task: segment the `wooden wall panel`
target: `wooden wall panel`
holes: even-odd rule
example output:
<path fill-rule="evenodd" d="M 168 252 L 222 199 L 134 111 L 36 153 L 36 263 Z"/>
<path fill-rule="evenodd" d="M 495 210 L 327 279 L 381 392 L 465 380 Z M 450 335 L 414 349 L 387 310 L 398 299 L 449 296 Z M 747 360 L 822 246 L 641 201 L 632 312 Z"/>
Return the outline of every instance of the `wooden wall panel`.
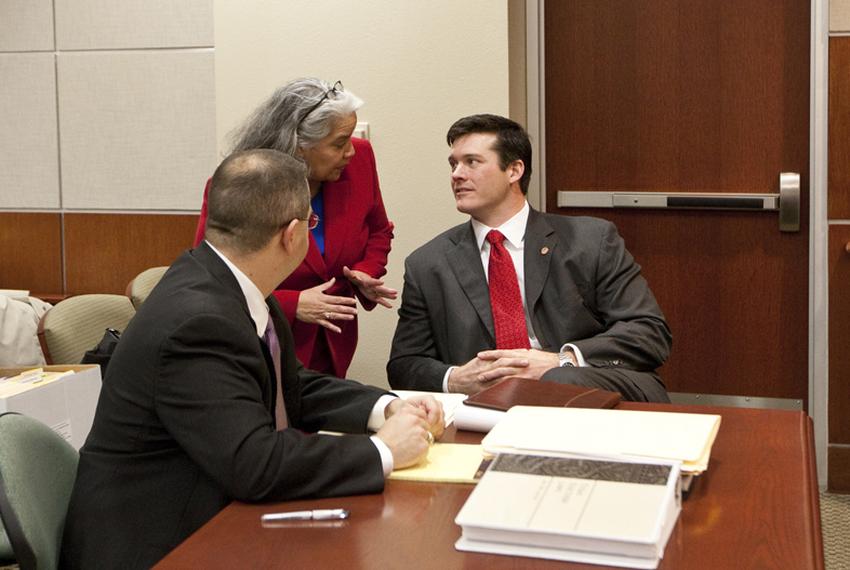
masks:
<path fill-rule="evenodd" d="M 192 246 L 198 215 L 96 214 L 70 214 L 65 214 L 65 263 L 67 292 L 71 294 L 94 293 L 124 293 L 127 283 L 144 269 L 155 266 L 168 265 L 183 251 Z"/>
<path fill-rule="evenodd" d="M 61 218 L 59 213 L 0 213 L 0 288 L 17 289 L 24 289 L 41 294 L 46 293 L 55 294 L 63 292 L 61 252 Z"/>
<path fill-rule="evenodd" d="M 828 218 L 833 219 L 850 219 L 850 37 L 832 37 L 829 41 L 829 100 L 828 135 L 829 139 L 828 162 Z"/>
<path fill-rule="evenodd" d="M 829 491 L 846 493 L 850 492 L 850 446 L 838 445 L 828 445 L 828 477 L 827 488 Z"/>
<path fill-rule="evenodd" d="M 850 254 L 845 249 L 850 242 L 850 225 L 831 225 L 829 231 L 829 400 L 828 407 L 830 443 L 850 444 L 850 381 Z"/>

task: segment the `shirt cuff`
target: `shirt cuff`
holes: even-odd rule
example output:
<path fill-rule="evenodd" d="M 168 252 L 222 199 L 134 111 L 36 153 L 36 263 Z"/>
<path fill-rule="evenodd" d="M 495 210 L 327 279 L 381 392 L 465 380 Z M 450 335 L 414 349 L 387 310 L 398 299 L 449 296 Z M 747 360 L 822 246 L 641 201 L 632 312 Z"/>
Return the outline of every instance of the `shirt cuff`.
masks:
<path fill-rule="evenodd" d="M 447 370 L 444 376 L 442 384 L 442 392 L 447 393 L 449 392 L 448 385 L 449 377 L 452 371 L 456 368 L 458 367 L 455 366 L 450 366 Z"/>
<path fill-rule="evenodd" d="M 388 477 L 394 468 L 394 460 L 391 452 L 388 446 L 379 438 L 375 435 L 369 437 L 378 451 L 381 459 L 384 478 Z"/>
<path fill-rule="evenodd" d="M 587 367 L 588 365 L 582 354 L 580 350 L 576 345 L 569 343 L 565 343 L 560 350 L 562 351 L 566 348 L 570 348 L 573 352 L 576 358 L 578 368 L 579 367 Z"/>
<path fill-rule="evenodd" d="M 378 399 L 374 405 L 367 422 L 367 426 L 368 430 L 375 432 L 379 430 L 386 421 L 385 410 L 388 404 L 393 400 L 397 398 L 397 396 L 390 394 L 385 394 Z"/>

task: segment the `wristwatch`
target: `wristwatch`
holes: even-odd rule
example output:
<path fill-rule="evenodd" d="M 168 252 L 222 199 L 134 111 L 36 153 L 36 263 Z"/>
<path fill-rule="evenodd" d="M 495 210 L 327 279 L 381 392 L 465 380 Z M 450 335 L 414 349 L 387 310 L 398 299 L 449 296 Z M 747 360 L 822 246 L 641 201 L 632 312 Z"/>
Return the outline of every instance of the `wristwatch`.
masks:
<path fill-rule="evenodd" d="M 573 361 L 574 355 L 573 350 L 569 347 L 565 345 L 561 349 L 558 354 L 559 363 L 559 367 L 574 367 L 575 365 Z"/>

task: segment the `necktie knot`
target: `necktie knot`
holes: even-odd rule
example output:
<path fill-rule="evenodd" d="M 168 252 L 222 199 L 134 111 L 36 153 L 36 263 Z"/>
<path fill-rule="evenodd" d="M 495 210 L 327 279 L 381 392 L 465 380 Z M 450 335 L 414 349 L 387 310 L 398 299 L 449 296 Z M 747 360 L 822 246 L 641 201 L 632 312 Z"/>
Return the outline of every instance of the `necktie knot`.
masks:
<path fill-rule="evenodd" d="M 497 230 L 490 230 L 486 236 L 486 240 L 492 245 L 499 245 L 505 240 L 505 236 L 501 232 Z"/>

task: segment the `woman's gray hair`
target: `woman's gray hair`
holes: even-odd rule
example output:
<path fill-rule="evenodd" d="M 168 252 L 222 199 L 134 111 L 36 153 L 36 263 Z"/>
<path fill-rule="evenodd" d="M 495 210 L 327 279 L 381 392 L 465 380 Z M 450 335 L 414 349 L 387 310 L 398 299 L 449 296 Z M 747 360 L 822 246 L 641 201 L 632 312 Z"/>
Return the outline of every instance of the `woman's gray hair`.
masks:
<path fill-rule="evenodd" d="M 235 129 L 230 135 L 233 145 L 230 152 L 264 148 L 277 150 L 296 157 L 298 148 L 311 148 L 329 134 L 337 121 L 353 113 L 362 106 L 363 101 L 352 93 L 332 86 L 325 81 L 315 78 L 299 78 L 277 89 L 266 101 L 261 104 L 243 124 Z"/>

